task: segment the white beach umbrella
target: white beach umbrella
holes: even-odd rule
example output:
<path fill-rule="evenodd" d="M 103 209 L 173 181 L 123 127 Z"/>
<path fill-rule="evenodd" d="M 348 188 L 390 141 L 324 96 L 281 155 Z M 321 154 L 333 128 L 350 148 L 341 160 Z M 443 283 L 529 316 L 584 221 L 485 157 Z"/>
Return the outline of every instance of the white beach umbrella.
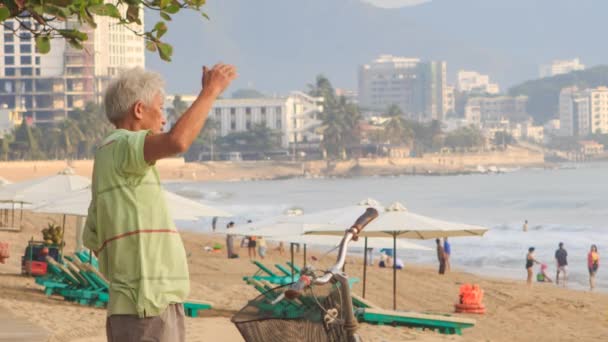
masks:
<path fill-rule="evenodd" d="M 175 194 L 163 189 L 166 202 L 173 219 L 180 220 L 196 221 L 201 217 L 211 217 L 215 216 L 222 217 L 227 217 L 232 216 L 228 212 L 202 204 Z M 36 212 L 63 214 L 63 227 L 65 227 L 65 221 L 66 215 L 72 215 L 85 218 L 88 214 L 88 208 L 91 201 L 92 195 L 90 187 L 88 187 L 64 196 L 52 202 L 37 206 L 32 210 Z M 77 250 L 81 245 L 81 232 L 77 231 L 76 237 L 77 241 Z M 82 228 L 78 227 L 79 231 Z"/>
<path fill-rule="evenodd" d="M 201 217 L 228 217 L 233 215 L 227 212 L 189 199 L 164 190 L 165 199 L 169 210 L 173 218 L 179 220 L 197 220 Z M 33 209 L 35 212 L 52 213 L 80 216 L 87 216 L 92 194 L 90 188 L 86 188 L 68 195 L 49 203 L 38 206 Z"/>
<path fill-rule="evenodd" d="M 482 236 L 488 229 L 484 227 L 466 224 L 449 222 L 428 217 L 413 213 L 408 211 L 401 203 L 397 202 L 380 212 L 380 216 L 370 223 L 359 236 L 374 237 L 380 237 L 395 236 L 400 238 L 417 239 L 431 239 L 445 237 L 474 236 Z M 343 225 L 348 223 L 348 219 L 343 222 L 337 222 L 337 227 L 333 228 L 329 226 L 309 229 L 306 234 L 323 235 L 344 235 Z"/>
<path fill-rule="evenodd" d="M 88 187 L 91 183 L 90 179 L 79 175 L 75 175 L 73 169 L 67 168 L 59 173 L 54 175 L 6 185 L 0 188 L 0 202 L 15 203 L 38 205 L 54 200 L 72 192 Z"/>
<path fill-rule="evenodd" d="M 484 227 L 465 224 L 448 222 L 427 217 L 409 212 L 401 203 L 396 202 L 385 209 L 375 220 L 371 221 L 359 235 L 365 237 L 393 237 L 393 245 L 394 257 L 396 260 L 397 254 L 397 238 L 424 239 L 431 239 L 443 237 L 472 236 L 482 236 L 488 229 Z M 324 235 L 344 235 L 344 229 L 339 227 L 329 227 L 318 227 L 308 231 L 307 234 Z M 393 309 L 396 309 L 396 269 L 393 267 Z"/>

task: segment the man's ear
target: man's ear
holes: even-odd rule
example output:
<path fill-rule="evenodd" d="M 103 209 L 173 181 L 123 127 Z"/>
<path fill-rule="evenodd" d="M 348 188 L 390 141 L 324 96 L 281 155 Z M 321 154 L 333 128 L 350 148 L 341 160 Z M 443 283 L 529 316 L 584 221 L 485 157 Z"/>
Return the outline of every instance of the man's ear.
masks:
<path fill-rule="evenodd" d="M 135 102 L 133 110 L 134 116 L 137 120 L 141 120 L 143 119 L 144 107 L 144 103 L 141 101 L 137 101 Z"/>

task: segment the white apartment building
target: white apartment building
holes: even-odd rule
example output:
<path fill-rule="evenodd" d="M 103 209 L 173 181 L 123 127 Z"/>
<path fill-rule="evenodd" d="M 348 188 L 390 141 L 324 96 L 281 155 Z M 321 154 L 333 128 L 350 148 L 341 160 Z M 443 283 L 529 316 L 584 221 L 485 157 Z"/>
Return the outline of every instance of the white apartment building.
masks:
<path fill-rule="evenodd" d="M 261 98 L 217 99 L 208 117 L 219 124 L 219 136 L 225 136 L 231 133 L 247 131 L 257 124 L 263 125 L 271 129 L 281 131 L 281 144 L 281 148 L 289 148 L 295 145 L 318 144 L 323 137 L 315 133 L 314 128 L 319 127 L 322 122 L 317 118 L 322 109 L 323 97 L 312 97 L 296 90 L 285 97 L 271 98 Z M 182 95 L 182 100 L 189 105 L 193 102 L 196 97 L 192 95 Z M 175 95 L 168 95 L 165 101 L 166 107 L 171 107 Z"/>
<path fill-rule="evenodd" d="M 359 105 L 365 109 L 375 111 L 383 111 L 392 105 L 398 105 L 407 117 L 420 121 L 443 120 L 448 110 L 445 105 L 446 101 L 447 85 L 446 79 L 447 69 L 447 62 L 440 61 L 422 62 L 416 58 L 408 58 L 389 55 L 381 55 L 371 63 L 359 67 L 358 83 Z"/>
<path fill-rule="evenodd" d="M 601 87 L 590 89 L 580 90 L 576 87 L 563 88 L 560 93 L 559 104 L 560 126 L 560 135 L 565 136 L 585 136 L 594 133 L 608 133 L 608 87 Z"/>
<path fill-rule="evenodd" d="M 459 70 L 457 76 L 457 89 L 462 92 L 481 93 L 494 94 L 498 94 L 500 90 L 498 83 L 491 83 L 488 75 L 481 74 L 475 71 Z"/>
<path fill-rule="evenodd" d="M 541 65 L 539 69 L 539 74 L 541 78 L 548 77 L 556 76 L 557 75 L 566 74 L 571 72 L 585 69 L 585 65 L 580 63 L 579 58 L 575 58 L 571 60 L 555 60 L 548 64 Z"/>
<path fill-rule="evenodd" d="M 527 96 L 521 96 L 513 97 L 509 96 L 499 96 L 495 97 L 472 97 L 468 99 L 465 108 L 465 118 L 470 122 L 478 126 L 480 126 L 486 122 L 491 121 L 498 121 L 504 119 L 511 121 L 524 121 L 528 119 L 528 116 L 526 108 L 527 104 Z"/>
<path fill-rule="evenodd" d="M 19 27 L 15 20 L 7 20 L 0 27 L 0 45 L 3 53 L 0 59 L 0 105 L 5 105 L 9 108 L 25 108 L 25 116 L 33 119 L 35 124 L 50 123 L 64 118 L 73 110 L 84 107 L 87 102 L 100 102 L 104 88 L 110 78 L 117 73 L 119 69 L 145 65 L 144 42 L 142 38 L 137 36 L 121 25 L 117 25 L 115 19 L 106 17 L 95 17 L 98 27 L 94 30 L 85 25 L 79 29 L 88 34 L 88 40 L 83 43 L 84 50 L 74 49 L 62 39 L 52 39 L 51 50 L 48 54 L 40 54 L 36 52 L 34 40 L 30 33 L 23 30 L 16 36 L 10 31 Z M 75 27 L 79 25 L 74 19 L 60 24 L 60 28 Z M 143 23 L 143 10 L 139 16 Z M 31 20 L 28 25 L 38 25 Z"/>

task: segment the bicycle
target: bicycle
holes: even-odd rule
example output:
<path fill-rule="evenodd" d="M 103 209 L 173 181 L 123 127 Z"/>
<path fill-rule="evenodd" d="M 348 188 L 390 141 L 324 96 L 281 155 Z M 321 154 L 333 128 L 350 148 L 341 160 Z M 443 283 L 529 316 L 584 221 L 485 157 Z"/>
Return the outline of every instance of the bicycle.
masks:
<path fill-rule="evenodd" d="M 303 268 L 298 281 L 288 285 L 271 288 L 251 301 L 230 319 L 247 342 L 262 342 L 305 341 L 324 342 L 345 341 L 349 342 L 360 341 L 359 337 L 355 333 L 358 327 L 358 323 L 354 313 L 350 288 L 347 274 L 342 271 L 345 262 L 349 241 L 356 241 L 363 228 L 378 216 L 378 211 L 373 208 L 368 208 L 345 233 L 339 246 L 339 251 L 336 264 L 319 276 L 312 265 L 308 265 Z"/>

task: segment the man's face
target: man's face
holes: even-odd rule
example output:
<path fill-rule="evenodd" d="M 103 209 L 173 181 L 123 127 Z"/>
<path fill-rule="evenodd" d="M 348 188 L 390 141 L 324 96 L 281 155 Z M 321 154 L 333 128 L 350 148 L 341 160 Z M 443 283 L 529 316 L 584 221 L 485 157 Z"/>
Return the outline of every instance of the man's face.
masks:
<path fill-rule="evenodd" d="M 144 103 L 141 110 L 142 111 L 141 116 L 142 128 L 151 130 L 152 133 L 155 134 L 161 133 L 166 122 L 166 119 L 163 112 L 164 106 L 164 100 L 162 94 L 157 94 L 153 99 L 150 105 Z"/>

